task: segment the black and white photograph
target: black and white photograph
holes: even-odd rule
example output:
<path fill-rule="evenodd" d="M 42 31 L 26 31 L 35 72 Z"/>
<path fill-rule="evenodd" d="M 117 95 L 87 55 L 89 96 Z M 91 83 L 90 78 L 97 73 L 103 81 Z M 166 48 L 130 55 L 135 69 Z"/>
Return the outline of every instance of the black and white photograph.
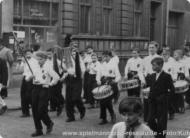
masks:
<path fill-rule="evenodd" d="M 115 138 L 190 138 L 190 0 L 0 0 L 0 138 Z"/>

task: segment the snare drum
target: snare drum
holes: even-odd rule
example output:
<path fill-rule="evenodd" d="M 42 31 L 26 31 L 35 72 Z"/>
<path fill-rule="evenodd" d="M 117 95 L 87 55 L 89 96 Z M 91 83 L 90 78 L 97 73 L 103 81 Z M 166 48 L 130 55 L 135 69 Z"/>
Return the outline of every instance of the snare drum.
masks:
<path fill-rule="evenodd" d="M 139 87 L 139 80 L 135 79 L 131 80 L 123 80 L 120 84 L 121 90 L 127 90 L 134 89 Z"/>
<path fill-rule="evenodd" d="M 150 91 L 150 87 L 147 88 L 143 89 L 142 90 L 143 98 L 146 99 L 148 99 Z"/>
<path fill-rule="evenodd" d="M 105 99 L 113 95 L 113 91 L 110 85 L 102 85 L 104 86 L 100 86 L 94 89 L 93 90 L 92 92 L 94 97 L 96 100 L 100 100 Z"/>
<path fill-rule="evenodd" d="M 179 94 L 184 93 L 189 89 L 189 87 L 188 82 L 183 80 L 178 80 L 180 81 L 176 81 L 174 84 L 175 88 L 175 93 Z"/>

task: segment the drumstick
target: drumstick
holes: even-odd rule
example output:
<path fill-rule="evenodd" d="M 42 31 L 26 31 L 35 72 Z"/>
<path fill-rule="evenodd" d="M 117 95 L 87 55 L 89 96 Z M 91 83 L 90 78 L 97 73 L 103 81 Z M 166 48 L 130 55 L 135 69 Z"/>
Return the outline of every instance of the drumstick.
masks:
<path fill-rule="evenodd" d="M 27 59 L 25 56 L 23 50 L 22 52 L 22 48 L 21 48 L 18 46 L 17 45 L 18 49 L 20 49 L 22 57 L 23 57 L 26 62 L 28 67 L 29 67 L 29 69 L 33 76 L 33 72 Z M 19 46 L 19 41 L 16 37 L 14 33 L 15 32 L 11 32 L 13 33 L 13 36 L 18 43 Z"/>

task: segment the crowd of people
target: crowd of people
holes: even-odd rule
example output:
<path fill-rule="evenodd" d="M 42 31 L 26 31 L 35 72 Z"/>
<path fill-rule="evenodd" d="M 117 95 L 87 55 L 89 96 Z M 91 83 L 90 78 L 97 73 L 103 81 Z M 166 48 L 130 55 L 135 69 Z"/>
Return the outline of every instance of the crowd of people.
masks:
<path fill-rule="evenodd" d="M 128 96 L 119 103 L 119 113 L 123 116 L 124 122 L 115 124 L 112 129 L 109 137 L 111 138 L 130 137 L 128 132 L 156 132 L 156 138 L 164 138 L 167 136 L 164 132 L 167 128 L 167 119 L 173 120 L 176 113 L 185 113 L 185 102 L 190 106 L 190 94 L 189 89 L 182 93 L 176 93 L 174 83 L 177 81 L 182 80 L 189 83 L 190 79 L 189 70 L 190 72 L 190 53 L 188 47 L 183 50 L 175 50 L 172 57 L 170 47 L 163 47 L 162 51 L 159 51 L 159 44 L 153 41 L 149 43 L 148 50 L 149 55 L 141 59 L 139 48 L 134 48 L 131 53 L 131 57 L 127 62 L 125 68 L 124 77 L 121 77 L 119 69 L 119 58 L 114 50 L 104 51 L 101 56 L 97 55 L 93 48 L 89 46 L 87 47 L 85 52 L 81 52 L 76 43 L 72 43 L 68 48 L 59 48 L 59 50 L 66 50 L 66 56 L 60 59 L 55 47 L 45 51 L 40 51 L 40 45 L 36 44 L 32 46 L 32 49 L 25 50 L 25 58 L 19 66 L 23 68 L 23 78 L 21 88 L 21 101 L 22 113 L 21 117 L 30 117 L 30 106 L 32 109 L 32 114 L 36 131 L 31 135 L 34 137 L 43 135 L 42 121 L 47 127 L 47 134 L 52 132 L 54 124 L 48 114 L 48 111 L 57 112 L 57 116 L 60 116 L 64 107 L 66 112 L 67 118 L 66 122 L 71 122 L 75 121 L 75 108 L 77 108 L 80 114 L 80 119 L 85 118 L 86 108 L 90 109 L 100 107 L 100 121 L 99 125 L 103 125 L 108 123 L 107 116 L 107 110 L 109 111 L 112 124 L 116 123 L 116 114 L 113 107 L 113 103 L 117 103 L 120 96 L 120 82 L 124 82 L 130 80 L 137 80 L 138 86 L 133 89 L 129 89 L 126 91 Z M 111 87 L 112 94 L 107 97 L 98 100 L 94 98 L 93 89 L 108 85 Z M 7 87 L 7 78 L 2 76 L 8 69 L 5 60 L 0 60 L 0 81 L 2 90 Z M 6 103 L 1 97 L 1 103 L 3 106 L 1 110 L 1 114 L 5 113 L 7 109 Z M 148 98 L 143 97 L 142 89 L 150 88 Z M 144 123 L 140 122 L 140 117 L 144 116 Z M 147 138 L 154 137 L 149 135 Z M 63 90 L 65 94 L 63 96 Z M 83 104 L 89 104 L 87 106 Z"/>

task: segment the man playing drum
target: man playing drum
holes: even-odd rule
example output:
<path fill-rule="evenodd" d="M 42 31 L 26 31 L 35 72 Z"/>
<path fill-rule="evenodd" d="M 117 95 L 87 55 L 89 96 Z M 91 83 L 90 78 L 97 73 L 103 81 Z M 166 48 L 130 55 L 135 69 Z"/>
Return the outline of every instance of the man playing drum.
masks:
<path fill-rule="evenodd" d="M 182 59 L 183 55 L 183 51 L 181 50 L 175 50 L 174 53 L 174 58 L 175 60 L 173 65 L 174 69 L 174 80 L 178 81 L 180 80 L 184 80 L 188 79 L 189 75 L 189 72 L 187 67 L 184 63 Z M 185 111 L 184 98 L 184 94 L 175 94 L 175 101 L 177 101 L 175 106 L 176 110 L 176 112 L 184 113 Z"/>
<path fill-rule="evenodd" d="M 142 71 L 143 71 L 142 60 L 139 56 L 139 51 L 136 47 L 136 49 L 133 49 L 132 54 L 133 57 L 128 60 L 125 68 L 125 79 L 132 80 L 138 80 L 139 86 L 139 87 L 132 89 L 128 89 L 128 96 L 134 96 L 139 97 L 140 95 L 140 83 L 143 83 L 144 85 L 145 81 Z"/>
<path fill-rule="evenodd" d="M 98 124 L 102 125 L 107 123 L 108 122 L 107 119 L 106 110 L 108 109 L 110 113 L 111 117 L 112 124 L 113 122 L 114 124 L 116 120 L 116 116 L 114 112 L 112 103 L 112 99 L 113 97 L 116 103 L 119 97 L 119 93 L 117 84 L 121 78 L 121 76 L 117 65 L 110 62 L 110 60 L 112 56 L 111 52 L 107 51 L 106 50 L 103 54 L 103 59 L 105 63 L 103 64 L 101 69 L 97 74 L 96 80 L 97 80 L 98 85 L 104 85 L 106 84 L 111 85 L 113 91 L 113 95 L 112 96 L 105 99 L 100 100 L 100 118 L 103 120 Z"/>

